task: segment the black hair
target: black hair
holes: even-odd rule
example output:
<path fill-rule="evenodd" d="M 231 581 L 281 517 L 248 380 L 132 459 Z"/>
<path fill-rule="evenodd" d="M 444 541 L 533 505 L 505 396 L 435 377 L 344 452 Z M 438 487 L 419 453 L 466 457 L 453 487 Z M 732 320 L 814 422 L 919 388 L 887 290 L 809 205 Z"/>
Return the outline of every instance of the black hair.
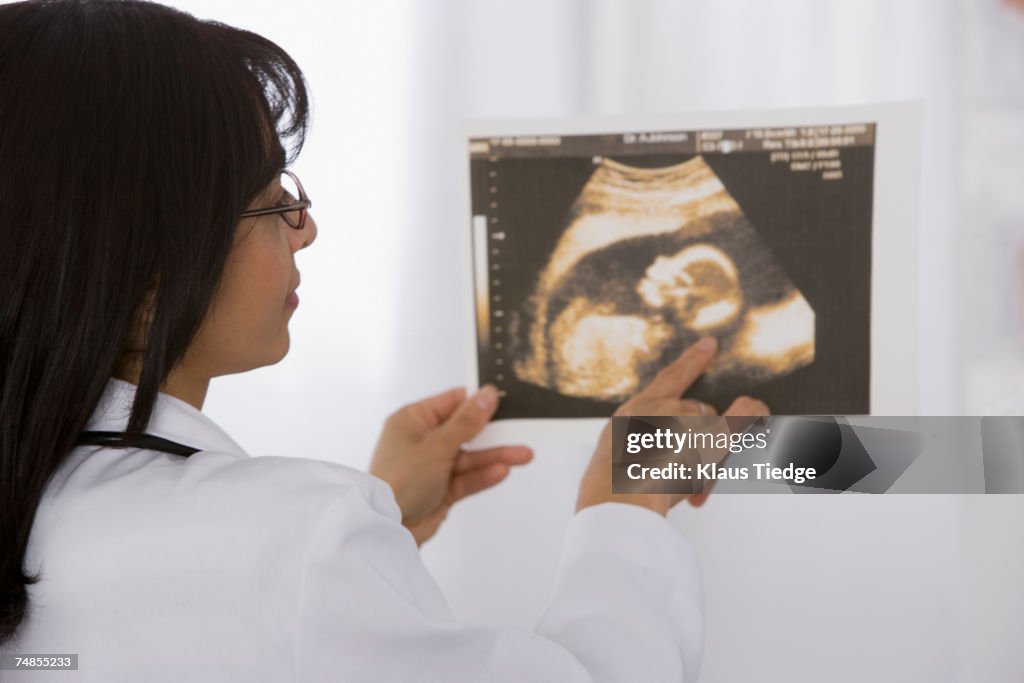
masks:
<path fill-rule="evenodd" d="M 35 515 L 49 480 L 73 448 L 111 378 L 144 300 L 151 318 L 127 432 L 140 435 L 147 427 L 158 391 L 192 342 L 217 288 L 241 213 L 300 150 L 308 125 L 308 96 L 301 70 L 279 46 L 257 35 L 152 3 L 129 0 L 42 0 L 0 5 L 0 303 L 0 645 L 11 638 L 29 610 L 28 587 L 41 577 L 26 572 L 25 556 Z"/>

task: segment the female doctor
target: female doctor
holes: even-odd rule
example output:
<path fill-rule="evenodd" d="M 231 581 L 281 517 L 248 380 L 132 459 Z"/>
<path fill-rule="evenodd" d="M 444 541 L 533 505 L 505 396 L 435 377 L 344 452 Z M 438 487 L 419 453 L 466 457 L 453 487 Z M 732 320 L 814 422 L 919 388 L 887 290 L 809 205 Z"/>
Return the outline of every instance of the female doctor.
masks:
<path fill-rule="evenodd" d="M 470 398 L 458 389 L 409 405 L 388 418 L 368 473 L 316 460 L 250 456 L 201 411 L 211 378 L 276 363 L 286 354 L 299 277 L 293 256 L 317 238 L 308 196 L 286 166 L 300 149 L 307 124 L 307 94 L 299 67 L 278 46 L 259 36 L 142 1 L 52 0 L 0 6 L 0 374 L 0 652 L 10 655 L 78 654 L 76 673 L 3 670 L 3 681 L 289 681 L 693 681 L 701 647 L 701 600 L 694 554 L 663 516 L 682 497 L 610 494 L 610 436 L 607 428 L 581 481 L 552 599 L 533 631 L 458 623 L 420 559 L 417 546 L 434 534 L 453 502 L 494 485 L 532 454 L 521 446 L 467 452 L 460 447 L 482 429 L 497 408 L 497 393 L 487 385 Z M 712 408 L 679 398 L 716 352 L 713 339 L 693 346 L 620 410 L 620 414 L 702 414 Z M 767 414 L 764 404 L 741 397 L 727 414 Z"/>

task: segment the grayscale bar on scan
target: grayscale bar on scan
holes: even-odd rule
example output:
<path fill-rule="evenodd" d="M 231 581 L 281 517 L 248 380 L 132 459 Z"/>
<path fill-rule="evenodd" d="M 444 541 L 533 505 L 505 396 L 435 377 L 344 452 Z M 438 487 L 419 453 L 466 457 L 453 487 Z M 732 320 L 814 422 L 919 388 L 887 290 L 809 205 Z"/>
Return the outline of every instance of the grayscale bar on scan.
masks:
<path fill-rule="evenodd" d="M 478 339 L 481 350 L 486 350 L 490 344 L 489 301 L 487 242 L 487 217 L 483 215 L 473 215 L 472 220 L 474 257 L 473 256 L 476 299 L 475 303 Z"/>

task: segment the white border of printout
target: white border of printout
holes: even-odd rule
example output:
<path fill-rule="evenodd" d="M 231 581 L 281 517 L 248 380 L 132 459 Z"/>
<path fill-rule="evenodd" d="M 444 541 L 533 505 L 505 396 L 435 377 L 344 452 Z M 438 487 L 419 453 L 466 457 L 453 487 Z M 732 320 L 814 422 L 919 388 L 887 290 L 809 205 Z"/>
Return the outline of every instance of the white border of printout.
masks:
<path fill-rule="evenodd" d="M 469 138 L 528 135 L 567 135 L 720 129 L 793 127 L 861 123 L 876 123 L 874 190 L 872 230 L 871 341 L 870 405 L 872 415 L 916 415 L 918 410 L 918 225 L 922 108 L 916 101 L 871 105 L 802 109 L 756 110 L 590 118 L 541 119 L 464 122 L 459 157 L 462 245 L 465 329 L 469 331 L 467 385 L 472 389 L 479 385 L 471 236 L 473 227 L 470 194 Z M 606 419 L 504 419 L 490 424 L 474 442 L 473 447 L 505 443 L 563 442 L 568 444 L 593 443 Z"/>

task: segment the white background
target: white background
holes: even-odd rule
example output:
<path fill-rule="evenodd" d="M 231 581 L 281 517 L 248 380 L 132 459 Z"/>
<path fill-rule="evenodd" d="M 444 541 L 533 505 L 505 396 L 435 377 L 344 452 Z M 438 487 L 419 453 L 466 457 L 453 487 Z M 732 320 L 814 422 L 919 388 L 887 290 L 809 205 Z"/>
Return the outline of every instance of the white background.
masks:
<path fill-rule="evenodd" d="M 1003 67 L 987 94 L 972 88 L 1000 65 L 1021 64 L 1024 18 L 997 12 L 996 0 L 519 0 L 290 2 L 199 0 L 172 3 L 193 13 L 257 31 L 284 46 L 306 71 L 315 102 L 313 131 L 296 169 L 314 200 L 320 234 L 316 245 L 299 256 L 302 302 L 292 322 L 292 354 L 278 366 L 214 382 L 206 410 L 252 453 L 309 456 L 365 467 L 381 420 L 401 403 L 463 382 L 466 353 L 462 278 L 457 256 L 467 228 L 449 163 L 460 119 L 673 112 L 678 110 L 810 106 L 921 98 L 926 110 L 920 237 L 920 347 L 914 359 L 920 367 L 920 413 L 1022 412 L 1013 373 L 1021 353 L 1005 314 L 1017 307 L 1008 257 L 1023 221 L 1019 169 L 1003 143 L 1015 130 L 1012 99 L 997 95 L 1024 89 L 1024 72 Z M 708 625 L 703 681 L 1007 681 L 1024 679 L 1024 554 L 1021 497 L 718 497 L 700 512 L 681 507 L 670 518 L 696 544 L 705 568 Z M 462 503 L 423 553 L 458 614 L 469 619 L 529 625 L 545 604 L 563 528 L 572 513 L 576 483 L 589 454 L 556 449 L 521 436 L 537 450 L 535 461 L 493 491 Z M 1006 50 L 993 55 L 990 25 L 997 25 Z M 984 189 L 1010 186 L 993 200 Z M 1002 154 L 1001 168 L 986 160 Z"/>

